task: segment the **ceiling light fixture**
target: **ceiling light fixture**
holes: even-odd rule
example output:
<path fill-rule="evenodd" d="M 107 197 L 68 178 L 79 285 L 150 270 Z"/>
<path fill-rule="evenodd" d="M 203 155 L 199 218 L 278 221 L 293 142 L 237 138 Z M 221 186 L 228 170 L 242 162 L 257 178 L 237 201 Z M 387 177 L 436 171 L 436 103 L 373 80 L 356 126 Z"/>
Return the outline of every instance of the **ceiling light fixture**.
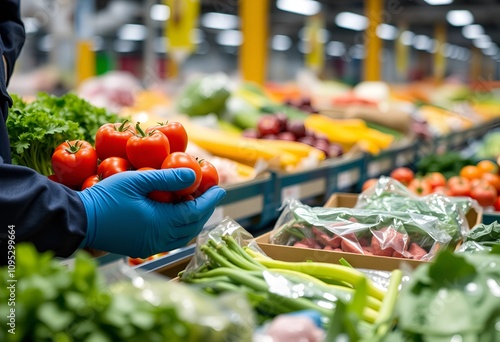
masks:
<path fill-rule="evenodd" d="M 423 0 L 430 5 L 447 5 L 453 3 L 453 0 Z"/>
<path fill-rule="evenodd" d="M 484 30 L 482 26 L 477 24 L 472 24 L 474 25 L 468 25 L 463 27 L 462 29 L 462 33 L 465 38 L 471 39 L 475 39 L 483 35 L 484 35 Z"/>
<path fill-rule="evenodd" d="M 427 50 L 431 48 L 432 47 L 432 43 L 431 39 L 427 36 L 423 35 L 416 35 L 413 40 L 413 47 L 418 50 Z"/>
<path fill-rule="evenodd" d="M 291 38 L 285 35 L 274 35 L 272 38 L 271 45 L 273 50 L 278 51 L 285 51 L 289 50 L 292 44 L 292 42 Z"/>
<path fill-rule="evenodd" d="M 220 32 L 216 37 L 216 41 L 219 45 L 236 47 L 241 45 L 243 41 L 243 39 L 242 32 L 237 30 L 227 30 Z"/>
<path fill-rule="evenodd" d="M 341 12 L 335 17 L 335 21 L 336 25 L 340 27 L 357 31 L 362 31 L 366 29 L 368 25 L 368 19 L 364 16 L 350 12 Z"/>
<path fill-rule="evenodd" d="M 170 16 L 170 8 L 166 5 L 160 4 L 156 4 L 151 6 L 150 11 L 150 18 L 156 21 L 161 21 L 163 22 L 168 20 Z"/>
<path fill-rule="evenodd" d="M 414 39 L 415 35 L 413 32 L 409 31 L 405 31 L 403 32 L 402 32 L 399 38 L 402 44 L 407 46 L 412 45 L 413 37 Z"/>
<path fill-rule="evenodd" d="M 491 46 L 492 42 L 490 37 L 487 35 L 483 35 L 473 40 L 473 45 L 480 49 L 485 49 Z"/>
<path fill-rule="evenodd" d="M 453 11 L 449 11 L 446 15 L 446 18 L 449 23 L 454 26 L 463 26 L 472 24 L 474 20 L 473 16 L 471 12 L 467 10 L 451 10 Z"/>
<path fill-rule="evenodd" d="M 283 11 L 309 16 L 317 14 L 321 11 L 321 5 L 318 1 L 310 0 L 278 0 L 276 4 L 277 8 Z"/>
<path fill-rule="evenodd" d="M 395 40 L 398 36 L 398 29 L 394 26 L 387 24 L 384 23 L 377 26 L 377 28 L 376 33 L 379 38 L 386 40 Z"/>
<path fill-rule="evenodd" d="M 337 41 L 332 41 L 327 44 L 326 48 L 326 52 L 329 56 L 338 57 L 345 55 L 346 51 L 345 44 L 341 42 Z"/>
<path fill-rule="evenodd" d="M 146 26 L 137 24 L 125 24 L 119 29 L 117 34 L 118 38 L 118 39 L 122 40 L 141 41 L 145 39 L 147 35 L 147 30 Z"/>
<path fill-rule="evenodd" d="M 239 18 L 235 15 L 213 12 L 209 12 L 201 16 L 201 25 L 207 28 L 225 30 L 229 30 L 238 28 L 239 24 Z"/>

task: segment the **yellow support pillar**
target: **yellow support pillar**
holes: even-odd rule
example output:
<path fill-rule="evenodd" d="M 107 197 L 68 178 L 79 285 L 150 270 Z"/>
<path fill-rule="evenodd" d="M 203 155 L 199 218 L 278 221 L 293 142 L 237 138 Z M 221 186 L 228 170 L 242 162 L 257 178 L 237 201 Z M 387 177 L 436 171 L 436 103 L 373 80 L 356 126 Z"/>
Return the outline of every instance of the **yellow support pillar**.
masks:
<path fill-rule="evenodd" d="M 242 27 L 243 43 L 240 51 L 239 58 L 241 77 L 246 81 L 252 81 L 262 85 L 265 81 L 266 75 L 266 71 L 268 44 L 267 45 L 268 31 L 269 0 L 241 0 L 239 4 L 239 10 L 242 23 Z"/>
<path fill-rule="evenodd" d="M 95 54 L 93 50 L 93 45 L 92 40 L 88 39 L 82 39 L 77 42 L 76 60 L 77 78 L 77 85 L 81 84 L 85 80 L 94 76 L 95 76 L 96 64 L 95 58 Z"/>
<path fill-rule="evenodd" d="M 382 21 L 382 12 L 383 0 L 365 0 L 365 14 L 368 19 L 368 25 L 365 36 L 365 49 L 366 53 L 364 63 L 364 81 L 379 81 L 381 78 L 381 74 L 380 55 L 382 47 L 382 40 L 377 36 L 376 31 L 378 26 Z"/>
<path fill-rule="evenodd" d="M 445 23 L 440 23 L 435 25 L 435 38 L 437 42 L 437 49 L 434 55 L 434 78 L 437 83 L 441 83 L 444 79 L 446 68 L 446 58 L 444 54 L 443 47 L 445 43 L 447 38 L 446 25 Z"/>
<path fill-rule="evenodd" d="M 477 82 L 481 80 L 482 75 L 482 55 L 481 51 L 477 48 L 473 48 L 472 50 L 472 54 L 470 66 L 470 81 L 473 82 Z"/>

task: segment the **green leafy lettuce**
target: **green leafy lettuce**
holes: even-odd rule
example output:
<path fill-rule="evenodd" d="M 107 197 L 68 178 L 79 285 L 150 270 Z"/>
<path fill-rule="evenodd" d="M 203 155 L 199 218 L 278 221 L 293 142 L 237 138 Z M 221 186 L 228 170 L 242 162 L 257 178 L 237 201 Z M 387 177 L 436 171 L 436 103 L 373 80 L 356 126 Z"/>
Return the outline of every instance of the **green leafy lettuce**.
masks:
<path fill-rule="evenodd" d="M 14 102 L 7 120 L 13 164 L 29 167 L 46 176 L 52 174 L 51 157 L 55 148 L 66 140 L 72 140 L 83 139 L 93 144 L 95 140 L 95 134 L 100 126 L 108 122 L 117 122 L 118 118 L 115 114 L 109 113 L 105 109 L 94 107 L 86 101 L 71 93 L 58 97 L 41 92 L 34 101 L 29 103 L 25 102 L 18 96 L 12 96 Z"/>

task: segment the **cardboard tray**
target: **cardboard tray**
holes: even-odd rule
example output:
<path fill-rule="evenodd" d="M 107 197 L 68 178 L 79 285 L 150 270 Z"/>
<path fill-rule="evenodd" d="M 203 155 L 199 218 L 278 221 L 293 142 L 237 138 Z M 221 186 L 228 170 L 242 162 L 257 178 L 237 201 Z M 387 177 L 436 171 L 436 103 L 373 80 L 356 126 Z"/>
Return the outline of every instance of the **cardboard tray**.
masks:
<path fill-rule="evenodd" d="M 271 258 L 284 261 L 297 262 L 312 261 L 325 262 L 339 264 L 339 260 L 343 258 L 355 268 L 360 268 L 378 270 L 391 271 L 395 269 L 408 268 L 414 268 L 428 261 L 413 260 L 393 257 L 373 256 L 345 252 L 329 251 L 272 244 L 269 242 L 271 231 L 256 238 L 255 240 L 261 249 Z M 351 208 L 355 206 L 359 194 L 336 193 L 331 196 L 324 206 L 327 207 L 342 207 Z M 466 217 L 470 227 L 480 223 L 482 219 L 482 215 L 474 210 L 471 210 Z"/>

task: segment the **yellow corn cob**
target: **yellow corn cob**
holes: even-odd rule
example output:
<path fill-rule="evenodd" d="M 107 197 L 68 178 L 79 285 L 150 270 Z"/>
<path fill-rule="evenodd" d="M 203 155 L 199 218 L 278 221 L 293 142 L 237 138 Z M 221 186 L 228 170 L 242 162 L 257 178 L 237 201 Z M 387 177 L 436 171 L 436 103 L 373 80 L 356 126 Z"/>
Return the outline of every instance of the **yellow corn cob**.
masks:
<path fill-rule="evenodd" d="M 394 139 L 393 135 L 386 134 L 368 127 L 364 121 L 359 119 L 339 120 L 320 115 L 311 115 L 306 118 L 305 123 L 306 128 L 326 135 L 330 141 L 341 144 L 345 150 L 349 150 L 357 143 L 362 149 L 372 153 L 378 153 L 382 149 L 389 147 L 392 143 Z"/>
<path fill-rule="evenodd" d="M 314 147 L 301 142 L 280 140 L 264 140 L 263 143 L 272 146 L 274 146 L 284 151 L 291 153 L 300 157 L 307 157 L 312 154 L 316 156 L 320 160 L 324 160 L 326 157 L 324 152 Z"/>
<path fill-rule="evenodd" d="M 211 129 L 184 124 L 190 140 L 202 148 L 215 155 L 227 158 L 249 166 L 254 166 L 257 160 L 262 159 L 269 163 L 272 166 L 284 169 L 289 170 L 298 165 L 303 157 L 302 155 L 292 153 L 268 140 L 253 139 L 231 134 L 225 134 Z"/>
<path fill-rule="evenodd" d="M 357 135 L 352 132 L 354 131 L 358 131 L 360 127 L 347 126 L 343 126 L 337 122 L 341 120 L 336 120 L 322 117 L 319 115 L 309 115 L 304 122 L 306 128 L 311 130 L 315 132 L 321 133 L 327 136 L 330 141 L 342 144 L 348 146 L 353 146 L 360 139 Z"/>

